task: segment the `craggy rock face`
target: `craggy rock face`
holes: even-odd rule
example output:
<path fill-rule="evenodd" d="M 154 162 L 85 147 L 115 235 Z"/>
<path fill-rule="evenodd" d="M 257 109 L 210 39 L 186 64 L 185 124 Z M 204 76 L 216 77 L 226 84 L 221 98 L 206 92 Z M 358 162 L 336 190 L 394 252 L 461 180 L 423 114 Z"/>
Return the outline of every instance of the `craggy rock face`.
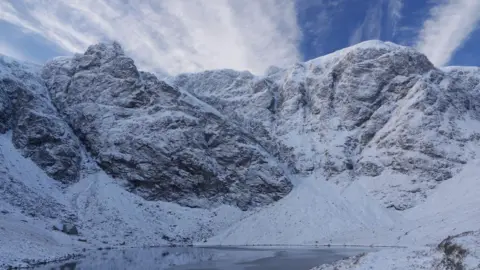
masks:
<path fill-rule="evenodd" d="M 12 139 L 15 146 L 23 151 L 24 155 L 30 158 L 51 177 L 65 183 L 70 183 L 77 180 L 80 172 L 81 154 L 79 141 L 52 105 L 49 99 L 47 90 L 41 78 L 32 70 L 15 62 L 10 62 L 0 57 L 0 132 L 4 133 L 12 129 Z"/>
<path fill-rule="evenodd" d="M 226 121 L 221 114 L 190 95 L 180 92 L 150 74 L 138 71 L 130 58 L 126 57 L 118 44 L 108 45 L 102 44 L 90 47 L 84 55 L 77 55 L 72 59 L 58 59 L 47 64 L 42 72 L 55 105 L 63 113 L 75 132 L 103 169 L 112 176 L 128 180 L 131 184 L 131 189 L 147 199 L 173 201 L 190 207 L 209 207 L 212 202 L 232 204 L 244 209 L 271 203 L 287 195 L 293 187 L 279 163 L 263 146 L 238 126 Z"/>
<path fill-rule="evenodd" d="M 193 93 L 202 100 L 209 102 L 225 115 L 256 128 L 251 131 L 258 140 L 274 140 L 286 150 L 278 155 L 283 158 L 290 156 L 296 171 L 302 174 L 314 174 L 319 178 L 343 184 L 353 181 L 362 181 L 369 190 L 387 206 L 402 210 L 411 207 L 424 200 L 432 189 L 440 182 L 449 179 L 468 160 L 475 156 L 473 150 L 478 142 L 480 129 L 474 124 L 468 133 L 463 126 L 480 121 L 478 92 L 480 76 L 478 69 L 453 69 L 444 71 L 436 69 L 425 56 L 412 49 L 389 43 L 369 41 L 305 63 L 300 63 L 286 69 L 271 69 L 264 78 L 259 78 L 247 73 L 223 70 L 177 76 L 172 82 L 177 87 Z"/>
<path fill-rule="evenodd" d="M 244 210 L 274 202 L 290 192 L 293 179 L 313 174 L 319 179 L 347 185 L 352 181 L 358 181 L 387 207 L 403 210 L 414 206 L 424 200 L 439 183 L 449 179 L 469 160 L 475 158 L 480 136 L 480 70 L 473 68 L 458 68 L 436 69 L 425 56 L 411 49 L 390 43 L 370 41 L 285 69 L 271 67 L 264 77 L 231 70 L 219 70 L 176 76 L 166 83 L 149 73 L 139 71 L 117 43 L 92 45 L 85 53 L 69 58 L 58 58 L 43 66 L 41 78 L 18 64 L 3 62 L 0 77 L 0 132 L 13 131 L 14 143 L 54 178 L 66 182 L 75 180 L 80 170 L 82 145 L 105 171 L 116 178 L 128 180 L 128 188 L 149 200 L 165 200 L 192 207 L 211 207 L 221 203 L 235 205 Z"/>
<path fill-rule="evenodd" d="M 10 100 L 5 90 L 6 89 L 1 88 L 0 91 L 0 133 L 3 133 L 2 134 L 6 132 L 10 129 L 11 124 L 12 110 L 12 105 Z"/>

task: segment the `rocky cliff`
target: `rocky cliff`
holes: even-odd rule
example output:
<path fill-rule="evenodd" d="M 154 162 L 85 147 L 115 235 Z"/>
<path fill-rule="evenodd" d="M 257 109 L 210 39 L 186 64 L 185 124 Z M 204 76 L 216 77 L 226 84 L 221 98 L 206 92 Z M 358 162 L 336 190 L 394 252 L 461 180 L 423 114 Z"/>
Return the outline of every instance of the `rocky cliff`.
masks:
<path fill-rule="evenodd" d="M 129 180 L 129 189 L 150 200 L 166 200 L 192 207 L 207 207 L 214 203 L 232 204 L 244 210 L 274 202 L 286 195 L 291 190 L 292 185 L 285 171 L 274 154 L 266 150 L 263 145 L 241 127 L 228 121 L 219 113 L 189 95 L 159 80 L 152 74 L 138 71 L 132 60 L 125 55 L 119 45 L 115 43 L 108 45 L 103 44 L 92 46 L 83 54 L 70 59 L 58 59 L 47 63 L 41 73 L 53 102 L 80 140 L 102 169 L 114 177 Z"/>
<path fill-rule="evenodd" d="M 0 58 L 0 134 L 11 130 L 14 144 L 17 148 L 21 149 L 25 156 L 30 158 L 50 176 L 58 181 L 69 183 L 76 181 L 80 175 L 82 153 L 80 144 L 76 136 L 52 103 L 44 81 L 40 77 L 37 71 L 39 67 L 26 65 L 4 58 Z"/>
<path fill-rule="evenodd" d="M 322 57 L 284 69 L 273 69 L 264 77 L 256 77 L 248 73 L 224 70 L 182 75 L 173 80 L 173 85 L 195 94 L 199 98 L 211 104 L 234 121 L 253 127 L 251 131 L 256 137 L 274 141 L 289 150 L 282 156 L 292 156 L 294 171 L 302 175 L 314 174 L 319 180 L 324 179 L 343 185 L 356 181 L 362 181 L 385 206 L 403 210 L 421 203 L 439 183 L 448 179 L 470 159 L 474 157 L 480 129 L 475 125 L 465 126 L 480 121 L 478 97 L 479 81 L 479 69 L 455 68 L 441 70 L 434 67 L 425 56 L 412 49 L 386 42 L 369 41 Z"/>
<path fill-rule="evenodd" d="M 480 121 L 478 94 L 479 72 L 475 69 L 452 68 L 444 70 L 436 69 L 425 56 L 409 48 L 389 43 L 370 41 L 288 68 L 272 68 L 265 76 L 259 77 L 246 72 L 219 70 L 177 76 L 167 83 L 158 79 L 152 74 L 140 71 L 117 43 L 92 45 L 85 53 L 69 58 L 54 59 L 41 68 L 41 76 L 16 62 L 3 61 L 0 85 L 1 106 L 0 131 L 12 130 L 14 144 L 52 177 L 65 183 L 76 182 L 86 155 L 90 155 L 103 170 L 115 178 L 129 180 L 127 188 L 149 200 L 165 200 L 191 207 L 209 207 L 220 204 L 231 204 L 245 210 L 277 201 L 289 193 L 296 180 L 309 175 L 344 186 L 354 181 L 361 181 L 387 207 L 403 210 L 422 202 L 437 184 L 450 178 L 476 153 L 471 150 L 480 137 L 480 128 L 470 124 Z"/>

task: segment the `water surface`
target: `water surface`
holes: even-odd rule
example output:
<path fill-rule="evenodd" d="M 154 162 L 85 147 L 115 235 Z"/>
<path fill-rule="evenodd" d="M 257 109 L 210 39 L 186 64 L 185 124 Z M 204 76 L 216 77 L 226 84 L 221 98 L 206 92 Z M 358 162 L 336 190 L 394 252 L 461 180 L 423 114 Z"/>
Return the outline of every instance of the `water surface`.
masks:
<path fill-rule="evenodd" d="M 34 269 L 60 269 L 64 270 L 73 269 L 78 270 L 82 269 L 95 270 L 123 269 L 154 270 L 241 270 L 306 270 L 319 265 L 333 262 L 368 251 L 367 249 L 341 248 L 268 247 L 247 248 L 243 247 L 164 247 L 160 248 L 113 250 L 91 252 L 81 259 L 39 267 Z"/>

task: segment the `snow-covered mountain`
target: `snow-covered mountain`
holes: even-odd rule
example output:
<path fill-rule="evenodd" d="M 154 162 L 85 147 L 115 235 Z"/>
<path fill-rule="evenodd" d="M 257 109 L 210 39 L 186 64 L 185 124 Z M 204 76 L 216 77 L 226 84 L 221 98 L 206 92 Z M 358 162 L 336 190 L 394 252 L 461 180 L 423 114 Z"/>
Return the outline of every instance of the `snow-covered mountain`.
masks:
<path fill-rule="evenodd" d="M 424 55 L 410 48 L 378 41 L 368 41 L 311 61 L 284 68 L 273 67 L 263 76 L 230 70 L 218 70 L 181 75 L 162 82 L 152 74 L 140 71 L 117 43 L 92 45 L 84 54 L 53 59 L 44 66 L 31 65 L 0 56 L 0 221 L 0 226 L 14 233 L 0 231 L 0 264 L 19 264 L 24 259 L 47 259 L 95 246 L 133 246 L 181 243 L 234 245 L 295 244 L 339 244 L 420 246 L 439 242 L 450 234 L 479 230 L 480 212 L 471 209 L 477 200 L 472 192 L 477 186 L 474 170 L 480 148 L 480 69 L 461 67 L 435 68 Z M 33 253 L 26 240 L 44 248 Z M 68 236 L 61 227 L 79 230 Z M 342 267 L 356 267 L 346 261 Z M 467 238 L 474 238 L 479 234 L 471 233 Z"/>
<path fill-rule="evenodd" d="M 369 41 L 317 59 L 288 68 L 260 78 L 242 72 L 226 71 L 209 71 L 199 74 L 183 75 L 176 78 L 174 85 L 196 95 L 239 123 L 246 123 L 257 138 L 276 140 L 288 150 L 288 155 L 293 161 L 294 171 L 303 174 L 319 173 L 316 177 L 343 184 L 358 180 L 368 185 L 371 193 L 387 207 L 403 210 L 422 202 L 439 183 L 450 178 L 468 160 L 474 157 L 473 150 L 480 130 L 475 125 L 465 130 L 469 122 L 479 120 L 477 88 L 479 78 L 473 69 L 467 75 L 463 69 L 443 71 L 434 68 L 425 56 L 409 48 L 389 43 Z M 461 76 L 469 78 L 466 82 Z"/>
<path fill-rule="evenodd" d="M 168 85 L 151 74 L 137 71 L 132 59 L 125 56 L 120 46 L 116 43 L 109 45 L 102 44 L 90 47 L 84 55 L 77 55 L 72 59 L 57 59 L 46 64 L 41 73 L 53 102 L 80 140 L 102 169 L 113 177 L 127 179 L 131 185 L 129 189 L 149 200 L 159 200 L 172 201 L 189 207 L 209 207 L 212 202 L 232 204 L 244 210 L 276 201 L 286 195 L 293 188 L 286 171 L 279 164 L 274 152 L 270 152 L 258 141 L 241 127 L 230 122 L 219 113 L 188 95 Z"/>

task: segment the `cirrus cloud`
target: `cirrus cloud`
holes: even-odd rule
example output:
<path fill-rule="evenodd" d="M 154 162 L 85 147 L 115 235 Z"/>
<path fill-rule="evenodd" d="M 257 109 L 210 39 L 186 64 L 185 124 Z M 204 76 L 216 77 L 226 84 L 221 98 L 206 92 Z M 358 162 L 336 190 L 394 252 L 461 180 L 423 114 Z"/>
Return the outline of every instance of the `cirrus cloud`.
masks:
<path fill-rule="evenodd" d="M 349 44 L 353 45 L 365 40 L 376 39 L 380 39 L 384 30 L 384 21 L 388 23 L 390 26 L 391 37 L 395 36 L 397 30 L 397 26 L 402 17 L 403 0 L 375 0 L 370 3 L 370 7 L 367 9 L 366 14 L 362 22 L 351 35 L 349 39 Z M 383 10 L 386 9 L 386 12 Z"/>
<path fill-rule="evenodd" d="M 480 17 L 480 0 L 446 0 L 437 5 L 433 6 L 430 12 L 430 17 L 424 23 L 416 46 L 418 50 L 426 55 L 432 63 L 438 66 L 446 65 L 450 61 L 454 54 L 463 44 L 468 39 L 470 35 L 477 27 Z"/>
<path fill-rule="evenodd" d="M 173 74 L 209 69 L 230 68 L 261 73 L 270 65 L 286 66 L 301 58 L 296 47 L 301 34 L 297 24 L 294 0 L 270 0 L 254 1 L 232 0 L 90 0 L 25 0 L 19 1 L 5 0 L 0 2 L 0 20 L 13 24 L 53 42 L 63 49 L 70 52 L 82 52 L 91 44 L 108 40 L 118 40 L 128 53 L 145 69 Z"/>

